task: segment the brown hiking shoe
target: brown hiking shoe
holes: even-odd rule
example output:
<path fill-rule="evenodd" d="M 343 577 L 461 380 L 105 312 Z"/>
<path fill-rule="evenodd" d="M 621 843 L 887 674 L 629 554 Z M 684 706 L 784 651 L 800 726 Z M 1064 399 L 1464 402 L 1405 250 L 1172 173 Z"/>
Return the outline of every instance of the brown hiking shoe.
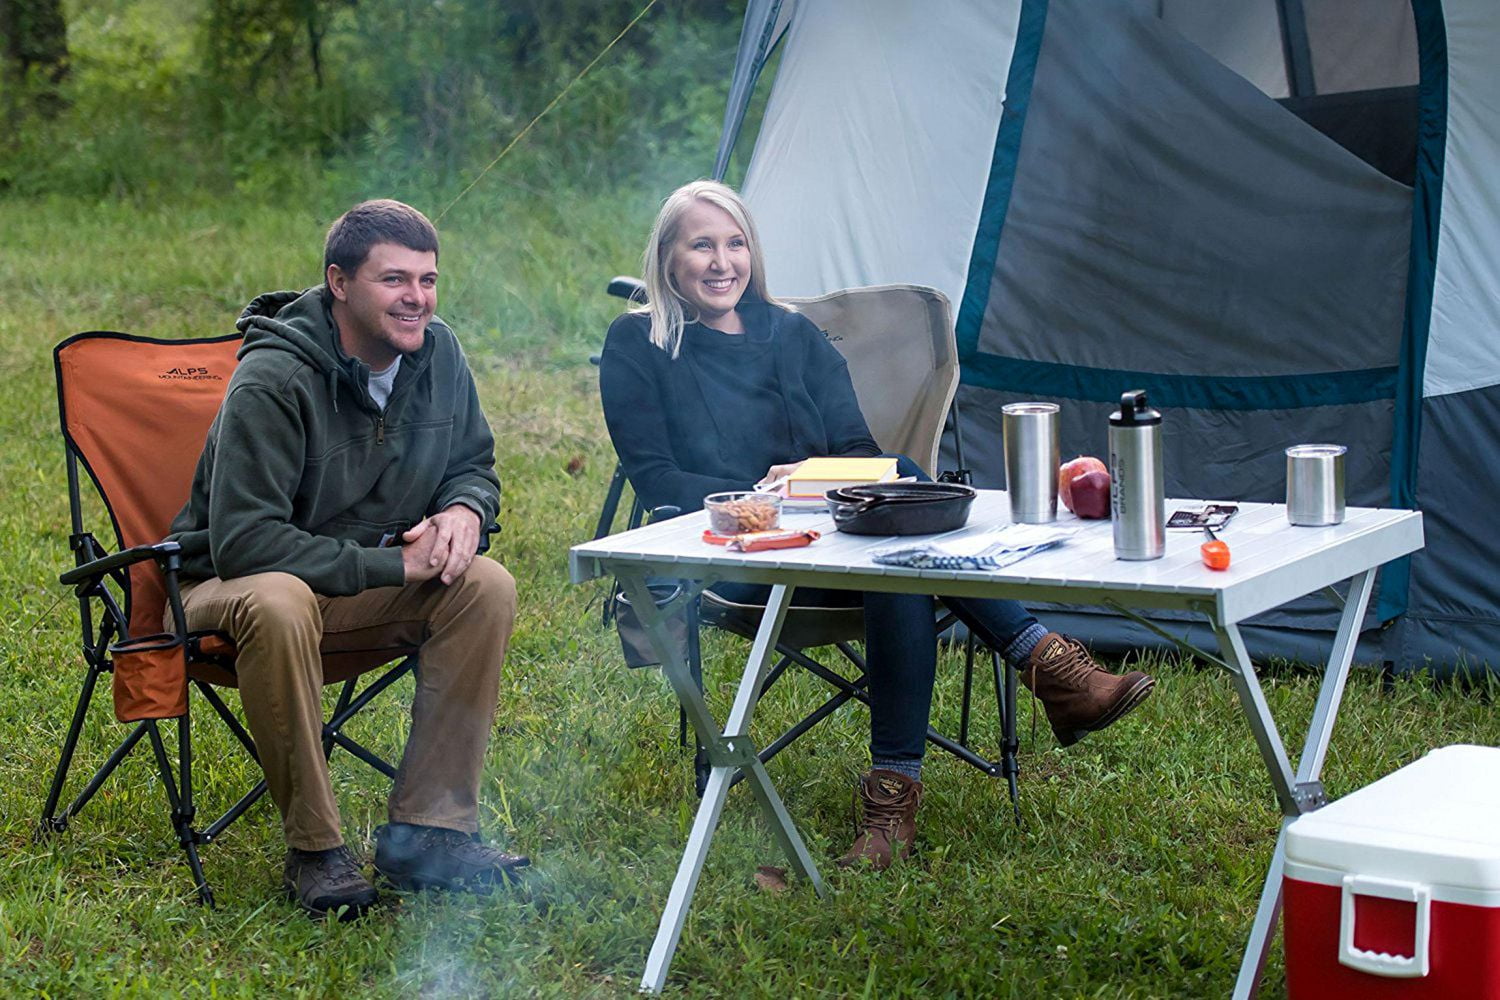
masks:
<path fill-rule="evenodd" d="M 476 836 L 449 829 L 397 823 L 377 827 L 374 868 L 391 884 L 402 889 L 424 889 L 431 888 L 488 894 L 496 884 L 519 881 L 520 871 L 531 864 L 526 856 L 507 853 L 482 843 Z"/>
<path fill-rule="evenodd" d="M 361 872 L 357 861 L 347 847 L 342 846 L 328 850 L 306 851 L 288 848 L 284 869 L 283 887 L 288 898 L 296 902 L 310 915 L 318 919 L 331 915 L 342 921 L 353 920 L 364 914 L 377 901 L 377 892 Z"/>
<path fill-rule="evenodd" d="M 841 867 L 851 867 L 866 859 L 875 871 L 888 869 L 898 855 L 903 859 L 909 856 L 915 833 L 915 815 L 922 798 L 922 783 L 897 772 L 884 769 L 871 769 L 861 779 L 857 791 L 860 816 L 858 837 L 847 853 L 835 863 Z"/>
<path fill-rule="evenodd" d="M 1038 642 L 1021 674 L 1022 681 L 1043 704 L 1049 722 L 1060 744 L 1065 747 L 1074 744 L 1088 733 L 1105 728 L 1137 706 L 1148 697 L 1156 681 L 1139 670 L 1120 675 L 1111 674 L 1096 663 L 1087 649 L 1075 639 L 1051 631 Z"/>

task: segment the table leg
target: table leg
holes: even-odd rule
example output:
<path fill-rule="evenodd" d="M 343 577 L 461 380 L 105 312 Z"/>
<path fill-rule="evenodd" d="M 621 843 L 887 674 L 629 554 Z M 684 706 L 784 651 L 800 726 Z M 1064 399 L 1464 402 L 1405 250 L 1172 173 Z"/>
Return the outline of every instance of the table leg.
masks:
<path fill-rule="evenodd" d="M 651 599 L 644 573 L 627 567 L 617 575 L 657 653 L 666 676 L 714 764 L 654 940 L 640 986 L 642 992 L 659 993 L 664 986 L 694 892 L 734 774 L 744 767 L 758 802 L 793 867 L 808 878 L 821 896 L 824 890 L 816 867 L 771 781 L 748 734 L 749 725 L 791 598 L 790 587 L 773 586 L 724 729 L 718 727 L 682 656 L 669 637 L 662 612 Z M 695 589 L 685 599 L 696 598 Z"/>
<path fill-rule="evenodd" d="M 751 787 L 771 823 L 772 830 L 793 868 L 809 880 L 815 891 L 820 897 L 825 895 L 825 888 L 811 856 L 771 782 L 764 764 L 755 756 L 746 767 Z"/>
<path fill-rule="evenodd" d="M 1232 996 L 1233 1000 L 1250 1000 L 1258 991 L 1260 976 L 1280 915 L 1282 902 L 1281 894 L 1285 855 L 1285 831 L 1292 819 L 1284 817 L 1279 830 L 1271 863 L 1264 881 L 1251 931 L 1237 976 Z"/>
<path fill-rule="evenodd" d="M 1297 777 L 1299 782 L 1318 782 L 1325 758 L 1365 614 L 1373 589 L 1376 571 L 1372 569 L 1352 579 L 1331 654 L 1299 764 Z"/>
<path fill-rule="evenodd" d="M 648 957 L 640 988 L 641 992 L 660 993 L 664 986 L 694 892 L 729 788 L 729 779 L 735 769 L 716 766 L 712 771 L 697 813 Z"/>
<path fill-rule="evenodd" d="M 1234 1000 L 1248 1000 L 1256 994 L 1264 961 L 1280 914 L 1286 827 L 1298 816 L 1325 804 L 1320 776 L 1375 578 L 1374 568 L 1353 578 L 1326 669 L 1295 777 L 1237 625 L 1215 626 L 1222 656 L 1230 666 L 1243 711 L 1252 728 L 1284 815 L 1233 993 Z"/>

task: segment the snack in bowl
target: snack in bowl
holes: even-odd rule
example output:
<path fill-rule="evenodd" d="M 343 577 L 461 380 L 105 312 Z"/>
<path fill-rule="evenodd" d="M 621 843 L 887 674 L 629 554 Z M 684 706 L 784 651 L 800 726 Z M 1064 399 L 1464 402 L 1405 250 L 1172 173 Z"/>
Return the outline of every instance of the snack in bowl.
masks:
<path fill-rule="evenodd" d="M 705 498 L 704 506 L 708 514 L 711 531 L 721 535 L 735 535 L 778 528 L 780 524 L 781 498 L 777 495 L 752 491 L 734 491 L 712 494 Z"/>

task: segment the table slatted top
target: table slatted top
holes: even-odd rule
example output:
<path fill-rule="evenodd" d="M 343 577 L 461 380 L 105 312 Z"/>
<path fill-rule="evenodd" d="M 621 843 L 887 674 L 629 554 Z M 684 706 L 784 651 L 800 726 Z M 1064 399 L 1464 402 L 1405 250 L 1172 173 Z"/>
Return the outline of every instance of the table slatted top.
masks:
<path fill-rule="evenodd" d="M 1374 508 L 1348 508 L 1343 524 L 1326 527 L 1290 526 L 1283 504 L 1241 503 L 1239 512 L 1218 536 L 1232 548 L 1232 566 L 1225 572 L 1210 571 L 1200 561 L 1201 530 L 1168 532 L 1165 557 L 1143 563 L 1115 559 L 1110 521 L 1082 521 L 1060 509 L 1059 524 L 1083 528 L 1065 544 L 994 571 L 921 570 L 876 564 L 869 556 L 871 549 L 915 539 L 838 533 L 828 513 L 783 513 L 783 528 L 820 530 L 824 536 L 806 548 L 740 553 L 702 541 L 707 516 L 698 512 L 575 546 L 570 551 L 571 580 L 582 582 L 628 568 L 643 568 L 648 575 L 864 590 L 1004 597 L 1086 603 L 1112 600 L 1129 607 L 1198 609 L 1221 623 L 1236 622 L 1420 549 L 1424 541 L 1420 512 Z M 979 491 L 966 527 L 937 538 L 976 533 L 1011 521 L 1004 491 Z M 1167 511 L 1204 502 L 1168 500 Z"/>

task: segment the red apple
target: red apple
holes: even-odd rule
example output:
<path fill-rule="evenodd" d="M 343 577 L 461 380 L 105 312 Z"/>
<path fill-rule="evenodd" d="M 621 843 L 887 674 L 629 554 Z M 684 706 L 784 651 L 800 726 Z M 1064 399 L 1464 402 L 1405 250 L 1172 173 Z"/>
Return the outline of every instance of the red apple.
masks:
<path fill-rule="evenodd" d="M 1101 519 L 1110 517 L 1110 503 L 1111 479 L 1107 471 L 1090 470 L 1073 479 L 1071 494 L 1073 509 L 1077 516 L 1084 519 Z"/>
<path fill-rule="evenodd" d="M 1108 475 L 1107 468 L 1102 461 L 1095 457 L 1081 456 L 1061 465 L 1058 471 L 1058 491 L 1060 500 L 1068 510 L 1077 512 L 1073 500 L 1073 484 L 1078 477 L 1089 472 L 1099 472 Z"/>

